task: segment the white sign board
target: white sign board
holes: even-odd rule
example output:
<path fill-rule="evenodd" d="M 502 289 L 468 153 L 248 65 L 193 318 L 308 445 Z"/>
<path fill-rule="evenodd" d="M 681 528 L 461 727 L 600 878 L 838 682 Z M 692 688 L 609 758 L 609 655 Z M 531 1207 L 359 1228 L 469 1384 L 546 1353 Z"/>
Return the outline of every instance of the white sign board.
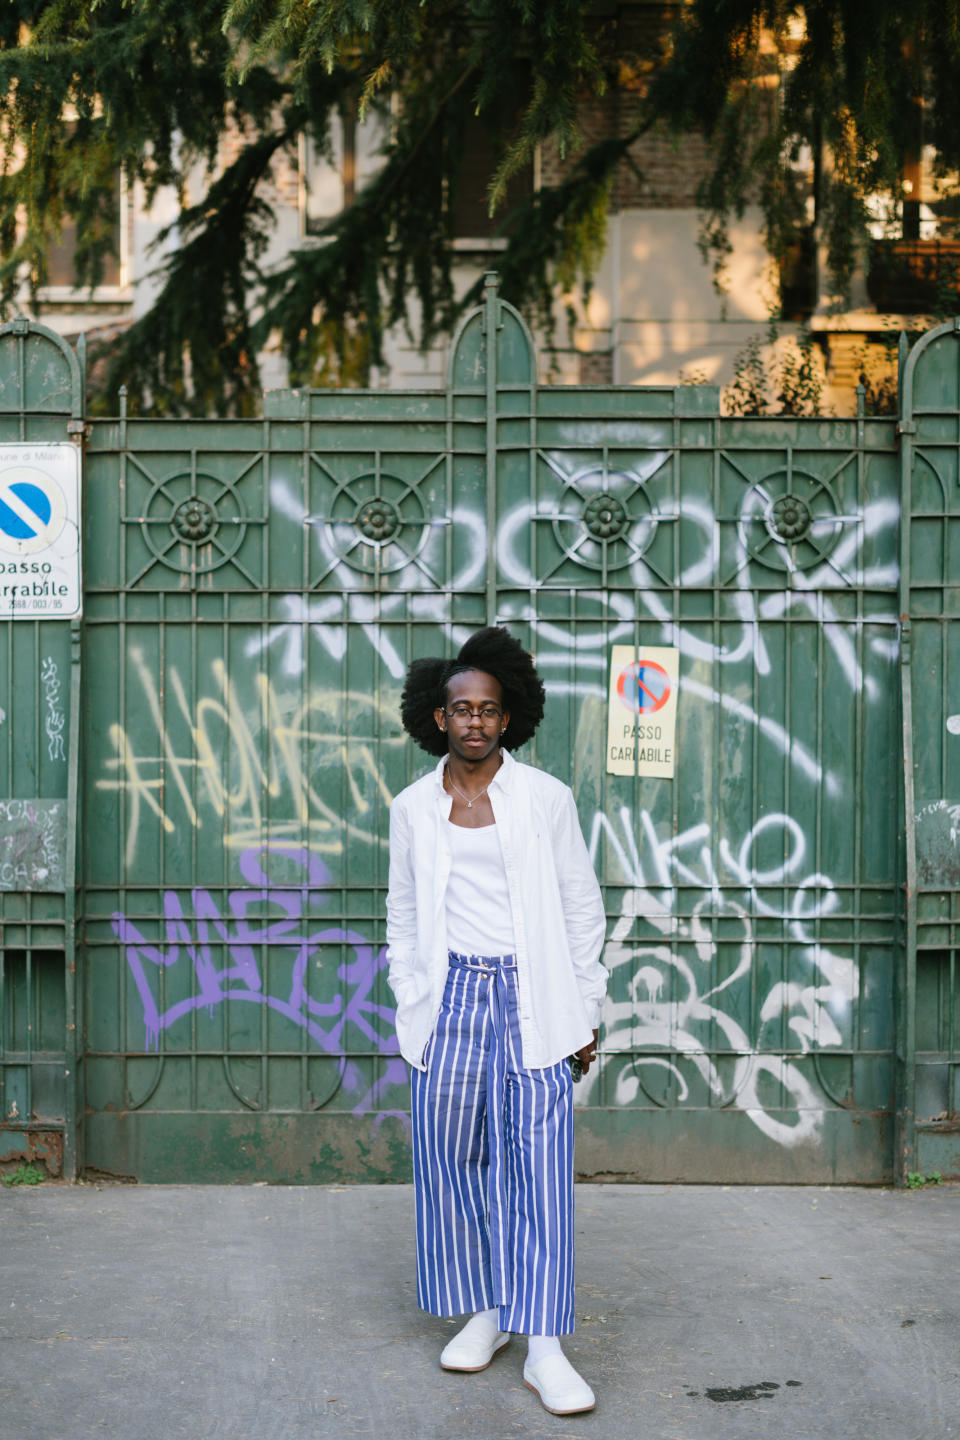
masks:
<path fill-rule="evenodd" d="M 78 448 L 70 442 L 0 444 L 0 619 L 72 618 L 81 611 L 80 548 L 80 462 Z"/>
<path fill-rule="evenodd" d="M 641 646 L 612 646 L 608 702 L 607 774 L 674 777 L 676 762 L 675 739 L 679 661 L 679 651 L 673 647 Z"/>

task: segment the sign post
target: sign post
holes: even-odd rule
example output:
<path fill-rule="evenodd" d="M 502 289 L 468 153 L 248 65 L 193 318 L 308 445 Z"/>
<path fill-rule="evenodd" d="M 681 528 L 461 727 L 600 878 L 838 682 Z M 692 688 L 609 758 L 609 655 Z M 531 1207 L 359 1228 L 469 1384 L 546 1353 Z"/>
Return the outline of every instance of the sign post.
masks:
<path fill-rule="evenodd" d="M 0 619 L 67 619 L 79 616 L 81 609 L 80 460 L 78 448 L 70 442 L 0 444 Z"/>
<path fill-rule="evenodd" d="M 641 775 L 673 778 L 675 769 L 675 737 L 679 651 L 672 647 L 646 646 L 614 646 L 612 650 L 608 705 L 607 774 Z"/>

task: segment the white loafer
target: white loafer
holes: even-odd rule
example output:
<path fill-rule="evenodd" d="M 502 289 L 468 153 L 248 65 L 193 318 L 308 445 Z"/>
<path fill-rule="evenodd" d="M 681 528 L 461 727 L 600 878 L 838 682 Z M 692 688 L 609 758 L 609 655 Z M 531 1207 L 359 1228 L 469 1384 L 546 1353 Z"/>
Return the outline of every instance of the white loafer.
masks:
<path fill-rule="evenodd" d="M 525 1363 L 523 1374 L 524 1383 L 538 1395 L 545 1409 L 554 1415 L 565 1415 L 579 1413 L 593 1409 L 596 1403 L 594 1393 L 563 1354 L 552 1354 L 544 1357 L 535 1364 Z"/>
<path fill-rule="evenodd" d="M 472 1320 L 450 1341 L 441 1353 L 440 1364 L 443 1369 L 465 1372 L 476 1372 L 484 1370 L 491 1362 L 495 1355 L 509 1343 L 511 1336 L 509 1332 L 490 1332 L 485 1328 L 478 1330 L 475 1326 L 471 1334 Z"/>

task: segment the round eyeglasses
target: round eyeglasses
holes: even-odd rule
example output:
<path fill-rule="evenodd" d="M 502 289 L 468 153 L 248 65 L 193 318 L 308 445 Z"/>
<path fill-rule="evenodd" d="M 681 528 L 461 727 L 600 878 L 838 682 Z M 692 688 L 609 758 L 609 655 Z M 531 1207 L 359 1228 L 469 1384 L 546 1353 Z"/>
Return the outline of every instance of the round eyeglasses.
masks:
<path fill-rule="evenodd" d="M 467 721 L 475 717 L 486 723 L 492 723 L 502 718 L 502 711 L 498 706 L 491 704 L 478 708 L 474 708 L 464 703 L 459 703 L 444 711 L 447 718 L 459 721 Z"/>

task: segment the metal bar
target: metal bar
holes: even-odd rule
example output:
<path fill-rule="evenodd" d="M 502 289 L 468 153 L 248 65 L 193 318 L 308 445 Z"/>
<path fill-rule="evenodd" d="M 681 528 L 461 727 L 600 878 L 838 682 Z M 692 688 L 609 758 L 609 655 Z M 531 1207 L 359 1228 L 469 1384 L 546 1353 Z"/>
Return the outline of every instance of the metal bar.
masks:
<path fill-rule="evenodd" d="M 78 890 L 81 884 L 79 861 L 80 834 L 79 827 L 79 802 L 82 748 L 82 715 L 81 706 L 83 665 L 82 625 L 79 619 L 71 620 L 70 712 L 67 805 L 67 843 L 65 865 L 65 899 L 64 922 L 65 952 L 65 1033 L 64 1177 L 71 1180 L 76 1178 L 82 1166 L 80 1117 L 83 1112 L 83 1091 L 78 1070 L 82 1053 L 81 992 L 78 982 L 77 920 L 79 907 Z"/>
<path fill-rule="evenodd" d="M 34 1116 L 33 1071 L 34 1029 L 36 1018 L 34 1000 L 34 975 L 32 946 L 28 944 L 24 952 L 23 1015 L 23 1036 L 22 1053 L 25 1079 L 24 1096 L 25 1101 L 20 1121 L 27 1126 Z"/>
<path fill-rule="evenodd" d="M 498 457 L 497 355 L 499 322 L 498 275 L 489 271 L 484 278 L 484 297 L 483 324 L 485 340 L 486 422 L 486 591 L 487 625 L 495 625 L 497 616 L 497 586 L 496 553 L 498 477 L 497 469 Z"/>
<path fill-rule="evenodd" d="M 901 391 L 900 537 L 899 554 L 899 608 L 901 624 L 900 669 L 900 695 L 903 777 L 902 808 L 903 853 L 900 880 L 904 887 L 904 948 L 900 966 L 900 981 L 896 1019 L 897 1059 L 900 1069 L 897 1104 L 894 1172 L 897 1183 L 905 1184 L 907 1172 L 914 1166 L 916 1152 L 916 980 L 917 940 L 917 863 L 915 821 L 912 675 L 911 586 L 911 508 L 913 455 L 911 402 L 914 365 L 904 364 Z"/>
<path fill-rule="evenodd" d="M 6 949 L 2 942 L 2 931 L 0 931 L 0 1124 L 7 1119 L 6 1077 L 8 1060 L 6 1039 L 8 1031 L 7 989 L 6 972 Z"/>
<path fill-rule="evenodd" d="M 22 329 L 17 337 L 18 367 L 18 374 L 20 405 L 19 423 L 20 427 L 20 438 L 23 442 L 27 437 L 26 354 L 26 332 Z M 28 321 L 27 330 L 30 326 Z"/>

